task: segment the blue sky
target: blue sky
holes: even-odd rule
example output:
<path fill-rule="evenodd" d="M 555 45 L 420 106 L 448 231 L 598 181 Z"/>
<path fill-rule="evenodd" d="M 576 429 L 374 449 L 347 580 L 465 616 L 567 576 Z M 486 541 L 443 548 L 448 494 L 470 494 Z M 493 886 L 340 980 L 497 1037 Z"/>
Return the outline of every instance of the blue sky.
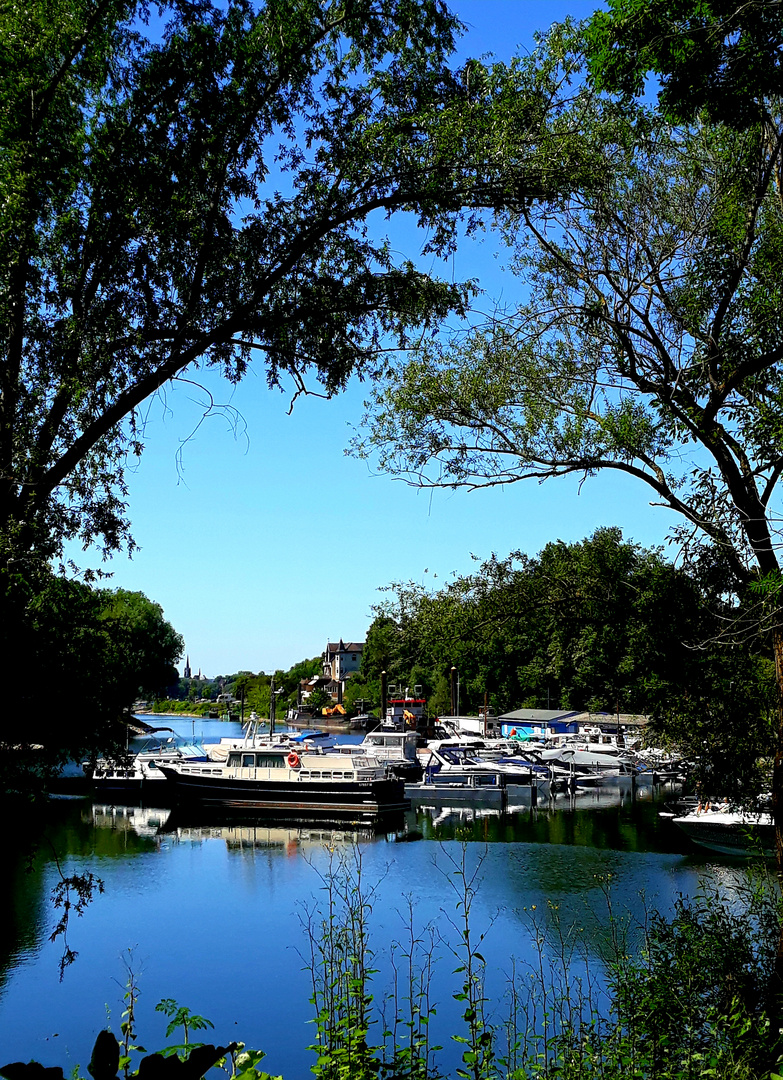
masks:
<path fill-rule="evenodd" d="M 648 545 L 662 543 L 674 517 L 664 509 L 649 507 L 647 489 L 623 477 L 589 479 L 581 488 L 576 480 L 525 483 L 485 492 L 417 491 L 344 454 L 360 414 L 365 388 L 357 384 L 336 400 L 300 399 L 289 417 L 287 397 L 267 390 L 261 367 L 234 390 L 216 380 L 208 385 L 217 399 L 241 414 L 240 432 L 219 415 L 209 417 L 190 440 L 203 410 L 203 393 L 181 384 L 148 406 L 147 450 L 130 480 L 130 514 L 138 550 L 131 559 L 118 555 L 102 568 L 112 573 L 111 585 L 140 590 L 160 604 L 169 620 L 184 637 L 192 666 L 210 676 L 242 670 L 269 671 L 321 653 L 328 639 L 363 640 L 383 586 L 397 580 L 413 580 L 439 586 L 453 574 L 475 570 L 474 559 L 518 549 L 534 554 L 550 540 L 578 541 L 602 525 L 619 525 L 627 538 Z M 527 0 L 461 0 L 452 6 L 470 27 L 460 49 L 463 56 L 492 52 L 501 60 L 532 46 L 533 32 L 569 14 L 582 18 L 597 5 Z M 456 278 L 478 275 L 489 297 L 513 300 L 518 286 L 495 256 L 496 241 L 491 236 L 461 249 L 452 269 Z M 391 236 L 403 255 L 415 257 L 415 231 L 397 227 Z"/>

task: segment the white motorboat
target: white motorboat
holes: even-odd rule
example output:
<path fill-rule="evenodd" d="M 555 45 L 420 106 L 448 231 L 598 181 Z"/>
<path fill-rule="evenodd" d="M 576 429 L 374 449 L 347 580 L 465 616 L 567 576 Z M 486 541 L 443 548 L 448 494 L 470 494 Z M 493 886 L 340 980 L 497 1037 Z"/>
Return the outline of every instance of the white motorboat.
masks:
<path fill-rule="evenodd" d="M 581 773 L 598 773 L 609 776 L 629 775 L 636 772 L 636 763 L 632 755 L 618 748 L 592 749 L 581 749 L 575 744 L 556 747 L 532 750 L 542 763 L 554 765 L 570 772 Z"/>
<path fill-rule="evenodd" d="M 424 768 L 425 782 L 435 784 L 461 782 L 466 778 L 479 776 L 488 778 L 495 777 L 495 783 L 502 787 L 514 786 L 535 789 L 537 796 L 547 797 L 550 793 L 551 771 L 544 765 L 513 758 L 504 758 L 488 761 L 482 755 L 481 740 L 476 741 L 479 745 L 470 745 L 462 741 L 449 739 L 431 741 L 420 755 Z"/>
<path fill-rule="evenodd" d="M 163 782 L 165 778 L 160 770 L 160 764 L 187 761 L 206 761 L 208 752 L 203 745 L 178 738 L 171 728 L 162 728 L 134 753 L 130 748 L 126 757 L 114 759 L 100 758 L 93 762 L 84 762 L 82 768 L 93 784 L 97 792 L 110 792 L 139 793 L 151 783 L 156 784 Z M 166 738 L 157 737 L 161 731 L 172 731 L 171 736 Z"/>
<path fill-rule="evenodd" d="M 764 811 L 757 812 L 730 808 L 726 803 L 704 807 L 700 806 L 686 814 L 672 819 L 679 828 L 696 843 L 709 849 L 728 854 L 751 854 L 755 852 L 768 856 L 775 856 L 775 831 L 771 813 Z"/>
<path fill-rule="evenodd" d="M 332 752 L 370 758 L 382 764 L 394 775 L 410 781 L 420 779 L 422 774 L 422 766 L 417 751 L 419 737 L 415 731 L 395 730 L 381 728 L 366 734 L 361 743 L 337 744 L 332 747 Z"/>

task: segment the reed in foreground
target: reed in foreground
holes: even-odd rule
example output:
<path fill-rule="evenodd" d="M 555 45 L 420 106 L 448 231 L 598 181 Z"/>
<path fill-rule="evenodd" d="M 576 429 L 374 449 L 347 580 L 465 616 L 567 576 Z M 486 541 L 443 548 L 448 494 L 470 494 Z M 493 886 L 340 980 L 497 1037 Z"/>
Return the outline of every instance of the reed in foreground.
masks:
<path fill-rule="evenodd" d="M 604 948 L 601 957 L 590 956 L 577 927 L 562 925 L 556 904 L 545 904 L 526 914 L 534 962 L 510 964 L 504 1001 L 490 1000 L 483 943 L 492 925 L 476 926 L 475 900 L 481 883 L 482 860 L 467 845 L 442 847 L 438 871 L 443 874 L 447 899 L 437 925 L 418 926 L 413 898 L 403 898 L 400 933 L 383 958 L 374 949 L 371 928 L 378 883 L 366 881 L 359 848 L 330 853 L 319 873 L 321 899 L 299 911 L 306 945 L 301 958 L 310 975 L 314 1030 L 312 1071 L 319 1080 L 437 1080 L 453 1074 L 467 1080 L 771 1080 L 780 1074 L 781 1034 L 769 1023 L 778 990 L 773 977 L 782 899 L 776 880 L 762 868 L 749 870 L 744 886 L 725 893 L 704 890 L 691 898 L 680 897 L 669 915 L 644 908 L 635 922 L 614 912 L 610 879 L 604 885 Z M 217 1066 L 233 1080 L 271 1080 L 260 1066 L 264 1054 L 234 1042 L 222 1047 L 194 1042 L 191 1035 L 212 1025 L 169 999 L 157 1006 L 170 1018 L 166 1039 L 182 1028 L 184 1038 L 146 1056 L 135 1033 L 137 982 L 131 974 L 119 1038 L 101 1031 L 88 1070 L 93 1080 L 194 1080 Z M 440 1019 L 433 989 L 434 967 L 451 962 L 454 979 L 450 994 L 458 1004 L 459 1024 L 437 1035 Z M 0 1069 L 5 1080 L 62 1080 L 62 1070 L 15 1062 Z M 376 995 L 381 958 L 390 972 L 390 984 Z"/>

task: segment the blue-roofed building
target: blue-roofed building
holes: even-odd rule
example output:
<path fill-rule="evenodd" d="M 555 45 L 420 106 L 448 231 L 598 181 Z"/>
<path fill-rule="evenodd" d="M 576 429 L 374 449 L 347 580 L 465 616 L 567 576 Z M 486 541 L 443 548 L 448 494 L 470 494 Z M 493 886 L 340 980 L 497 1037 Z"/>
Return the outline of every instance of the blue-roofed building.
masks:
<path fill-rule="evenodd" d="M 555 735 L 577 733 L 585 714 L 579 710 L 518 709 L 500 715 L 497 719 L 503 737 L 540 738 Z"/>

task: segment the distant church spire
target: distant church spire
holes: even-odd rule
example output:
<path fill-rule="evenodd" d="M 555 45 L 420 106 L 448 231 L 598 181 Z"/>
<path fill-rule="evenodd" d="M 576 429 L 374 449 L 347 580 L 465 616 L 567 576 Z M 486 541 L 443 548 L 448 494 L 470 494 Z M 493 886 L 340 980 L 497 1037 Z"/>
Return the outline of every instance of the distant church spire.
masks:
<path fill-rule="evenodd" d="M 183 679 L 191 679 L 192 675 L 190 666 L 189 655 L 186 658 L 186 662 L 183 674 Z"/>

